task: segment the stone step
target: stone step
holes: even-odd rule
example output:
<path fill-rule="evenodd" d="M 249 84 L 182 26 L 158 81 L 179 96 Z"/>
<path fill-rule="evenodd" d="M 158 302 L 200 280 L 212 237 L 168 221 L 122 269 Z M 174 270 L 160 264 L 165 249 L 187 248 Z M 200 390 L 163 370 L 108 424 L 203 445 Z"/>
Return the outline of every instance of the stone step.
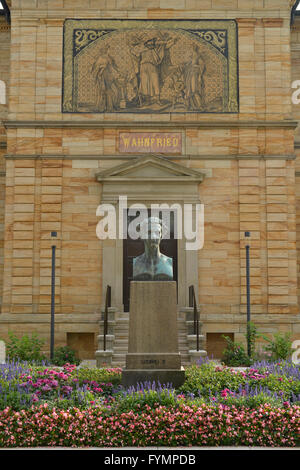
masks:
<path fill-rule="evenodd" d="M 121 349 L 125 351 L 126 350 L 127 352 L 128 348 L 128 342 L 124 340 L 125 341 L 119 342 L 114 342 L 113 349 L 115 350 L 119 350 Z M 179 351 L 187 351 L 189 350 L 188 346 L 184 343 L 179 343 Z"/>
<path fill-rule="evenodd" d="M 112 367 L 125 367 L 125 358 L 128 351 L 129 323 L 129 313 L 117 311 L 111 307 L 110 312 L 110 318 L 109 325 L 113 327 L 114 341 L 113 346 Z M 187 366 L 191 363 L 190 359 L 189 348 L 191 343 L 188 336 L 193 333 L 193 308 L 187 307 L 179 310 L 178 313 L 178 319 L 177 323 L 178 331 L 178 348 L 181 355 L 181 362 L 183 366 Z M 199 322 L 200 343 L 202 344 L 204 337 L 201 333 L 202 322 Z M 100 322 L 100 328 L 103 328 L 103 322 Z"/>
<path fill-rule="evenodd" d="M 123 344 L 121 345 L 114 345 L 114 350 L 118 355 L 121 352 L 125 354 L 126 353 L 128 352 L 128 348 L 127 345 Z M 180 348 L 179 346 L 178 351 L 182 354 L 187 354 L 189 353 L 189 349 L 186 347 Z"/>
<path fill-rule="evenodd" d="M 123 335 L 117 334 L 115 331 L 114 338 L 114 342 L 115 344 L 120 343 L 124 343 L 125 341 L 128 345 L 128 335 Z M 187 335 L 181 334 L 178 335 L 178 340 L 179 344 L 187 344 Z M 203 340 L 203 335 L 199 335 L 200 341 Z M 194 339 L 194 335 L 191 335 L 190 340 Z"/>

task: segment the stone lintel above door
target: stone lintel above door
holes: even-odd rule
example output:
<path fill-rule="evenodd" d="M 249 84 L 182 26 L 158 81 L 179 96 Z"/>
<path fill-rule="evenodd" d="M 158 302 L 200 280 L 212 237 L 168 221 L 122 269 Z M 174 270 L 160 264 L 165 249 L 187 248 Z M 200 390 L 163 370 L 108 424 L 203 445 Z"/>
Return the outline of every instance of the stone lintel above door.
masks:
<path fill-rule="evenodd" d="M 96 174 L 96 180 L 103 184 L 102 198 L 102 202 L 107 202 L 116 203 L 119 199 L 119 195 L 126 195 L 129 201 L 134 201 L 144 203 L 151 201 L 186 201 L 199 201 L 199 197 L 198 184 L 202 182 L 204 174 L 200 172 L 169 160 L 165 157 L 151 155 L 147 156 L 140 156 L 135 159 L 120 165 L 114 166 Z"/>

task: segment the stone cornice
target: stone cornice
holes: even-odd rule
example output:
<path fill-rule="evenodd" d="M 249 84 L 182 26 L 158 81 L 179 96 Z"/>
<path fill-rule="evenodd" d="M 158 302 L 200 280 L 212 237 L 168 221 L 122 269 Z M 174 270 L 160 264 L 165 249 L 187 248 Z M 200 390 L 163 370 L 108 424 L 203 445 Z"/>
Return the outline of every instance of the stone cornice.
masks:
<path fill-rule="evenodd" d="M 3 156 L 7 159 L 16 160 L 52 159 L 65 160 L 132 160 L 142 156 L 144 154 L 129 155 L 125 154 L 103 155 L 87 155 L 45 154 L 7 154 Z M 171 160 L 246 160 L 258 160 L 256 159 L 267 160 L 271 159 L 274 160 L 293 160 L 297 157 L 293 154 L 281 155 L 252 155 L 247 154 L 241 155 L 236 154 L 202 155 L 194 155 L 187 154 L 183 155 L 178 155 L 174 156 L 166 155 L 159 155 Z M 148 157 L 148 153 L 143 156 Z"/>
<path fill-rule="evenodd" d="M 42 121 L 42 120 L 31 121 L 19 120 L 3 120 L 4 127 L 8 129 L 35 128 L 81 128 L 85 129 L 106 128 L 130 128 L 135 129 L 146 128 L 153 129 L 157 128 L 161 129 L 195 128 L 210 128 L 208 129 L 225 128 L 286 128 L 295 129 L 298 125 L 298 121 L 292 120 L 267 121 L 259 120 L 244 121 L 242 120 L 229 120 L 191 121 L 178 119 L 173 121 L 148 121 L 142 120 L 138 121 L 104 120 L 105 121 L 85 120 L 70 121 L 64 120 L 57 120 L 53 121 L 49 120 Z"/>
<path fill-rule="evenodd" d="M 1 324 L 24 324 L 26 325 L 31 324 L 49 324 L 48 315 L 36 313 L 37 314 L 7 313 L 4 311 L 1 315 Z M 252 314 L 253 320 L 257 323 L 266 323 L 266 320 L 275 324 L 283 323 L 296 325 L 300 324 L 300 315 L 282 314 L 276 313 L 278 314 L 268 314 L 268 316 L 260 314 Z M 81 324 L 94 324 L 100 320 L 101 313 L 87 314 L 77 314 L 73 313 L 71 314 L 58 314 L 55 321 L 61 324 L 65 323 L 70 324 L 77 322 Z M 227 314 L 223 315 L 208 313 L 210 314 L 201 313 L 201 319 L 209 323 L 223 323 L 227 324 L 231 322 L 237 325 L 244 324 L 245 315 L 241 314 Z"/>

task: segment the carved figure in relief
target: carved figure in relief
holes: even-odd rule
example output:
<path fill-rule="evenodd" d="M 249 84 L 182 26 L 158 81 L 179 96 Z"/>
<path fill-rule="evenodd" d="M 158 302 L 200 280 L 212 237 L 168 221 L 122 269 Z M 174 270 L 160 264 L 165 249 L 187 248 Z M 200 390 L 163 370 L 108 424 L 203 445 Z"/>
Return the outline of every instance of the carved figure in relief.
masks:
<path fill-rule="evenodd" d="M 147 40 L 142 44 L 138 44 L 130 51 L 138 60 L 138 69 L 137 73 L 138 77 L 138 96 L 140 106 L 152 104 L 154 103 L 161 104 L 160 95 L 161 88 L 164 76 L 169 65 L 171 65 L 168 51 L 175 43 L 177 39 L 173 38 L 170 39 L 168 35 L 161 36 L 157 36 Z"/>
<path fill-rule="evenodd" d="M 92 65 L 91 71 L 94 75 L 97 88 L 97 110 L 101 112 L 110 112 L 118 110 L 120 106 L 121 97 L 120 88 L 118 81 L 120 78 L 120 74 L 118 70 L 114 59 L 109 53 L 109 49 L 107 46 Z"/>
<path fill-rule="evenodd" d="M 187 107 L 192 110 L 203 110 L 205 105 L 204 100 L 204 76 L 206 68 L 205 62 L 200 53 L 198 46 L 193 46 L 192 54 L 190 62 L 187 64 L 185 74 L 185 95 Z"/>

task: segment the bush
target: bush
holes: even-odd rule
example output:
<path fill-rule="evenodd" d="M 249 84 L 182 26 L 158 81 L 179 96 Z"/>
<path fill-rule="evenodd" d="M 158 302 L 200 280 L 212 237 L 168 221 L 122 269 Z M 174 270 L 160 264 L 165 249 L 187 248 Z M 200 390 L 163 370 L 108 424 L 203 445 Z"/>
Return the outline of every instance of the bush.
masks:
<path fill-rule="evenodd" d="M 76 355 L 74 350 L 67 346 L 63 346 L 55 349 L 54 352 L 53 358 L 51 362 L 55 365 L 58 366 L 63 366 L 68 363 L 68 364 L 72 364 L 77 365 L 80 363 L 80 360 L 76 358 Z"/>
<path fill-rule="evenodd" d="M 185 382 L 179 389 L 180 392 L 188 394 L 192 394 L 206 398 L 207 398 L 221 392 L 224 388 L 229 388 L 233 390 L 238 390 L 240 385 L 246 383 L 245 377 L 239 373 L 234 373 L 228 368 L 223 368 L 217 367 L 212 361 L 201 365 L 200 367 L 195 365 L 186 368 L 185 377 Z"/>
<path fill-rule="evenodd" d="M 201 367 L 193 366 L 186 369 L 186 379 L 184 384 L 179 388 L 180 392 L 184 393 L 189 401 L 201 396 L 207 403 L 212 402 L 218 403 L 229 402 L 235 403 L 238 407 L 242 405 L 247 406 L 269 402 L 278 404 L 287 401 L 294 403 L 300 402 L 300 388 L 299 371 L 296 366 L 292 364 L 267 366 L 263 363 L 257 368 L 251 368 L 245 371 L 235 371 L 227 367 L 219 367 L 212 363 L 201 364 Z M 266 400 L 262 399 L 264 394 Z"/>
<path fill-rule="evenodd" d="M 247 327 L 245 337 L 247 342 L 247 346 L 249 343 L 249 349 L 250 357 L 252 360 L 255 356 L 255 349 L 256 339 L 260 337 L 262 335 L 257 332 L 257 328 L 253 322 L 249 321 L 248 323 L 247 321 Z"/>
<path fill-rule="evenodd" d="M 177 396 L 175 389 L 166 387 L 156 383 L 144 382 L 146 383 L 139 384 L 135 387 L 132 387 L 125 391 L 121 391 L 115 403 L 115 408 L 119 413 L 128 412 L 132 410 L 139 412 L 144 412 L 146 406 L 152 409 L 160 406 L 175 407 L 180 403 L 180 396 Z"/>
<path fill-rule="evenodd" d="M 121 380 L 122 368 L 112 368 L 108 369 L 100 368 L 96 368 L 82 367 L 76 370 L 76 376 L 78 379 L 80 384 L 83 384 L 89 382 L 106 383 L 110 383 L 116 386 L 121 384 Z"/>
<path fill-rule="evenodd" d="M 232 340 L 228 336 L 223 336 L 227 343 L 225 350 L 223 352 L 222 361 L 228 366 L 236 367 L 241 366 L 250 366 L 252 361 L 250 357 L 247 354 L 245 350 L 243 345 Z"/>
<path fill-rule="evenodd" d="M 11 332 L 8 333 L 9 339 L 6 344 L 7 355 L 10 361 L 24 361 L 40 363 L 46 361 L 46 356 L 40 352 L 45 342 L 44 340 L 40 339 L 36 333 L 32 333 L 31 337 L 25 335 L 20 338 L 16 336 Z"/>
<path fill-rule="evenodd" d="M 265 348 L 265 352 L 270 353 L 271 360 L 276 360 L 281 359 L 285 360 L 289 359 L 292 353 L 292 342 L 290 338 L 290 333 L 281 333 L 279 332 L 274 334 L 274 339 L 272 340 L 265 336 L 262 337 L 269 343 Z"/>
<path fill-rule="evenodd" d="M 268 395 L 262 392 L 254 394 L 249 394 L 244 396 L 241 394 L 235 394 L 228 390 L 228 395 L 222 394 L 216 399 L 211 400 L 213 403 L 225 405 L 229 407 L 233 406 L 237 408 L 257 409 L 261 406 L 270 405 L 275 408 L 282 408 L 283 404 L 282 400 L 276 396 Z"/>

